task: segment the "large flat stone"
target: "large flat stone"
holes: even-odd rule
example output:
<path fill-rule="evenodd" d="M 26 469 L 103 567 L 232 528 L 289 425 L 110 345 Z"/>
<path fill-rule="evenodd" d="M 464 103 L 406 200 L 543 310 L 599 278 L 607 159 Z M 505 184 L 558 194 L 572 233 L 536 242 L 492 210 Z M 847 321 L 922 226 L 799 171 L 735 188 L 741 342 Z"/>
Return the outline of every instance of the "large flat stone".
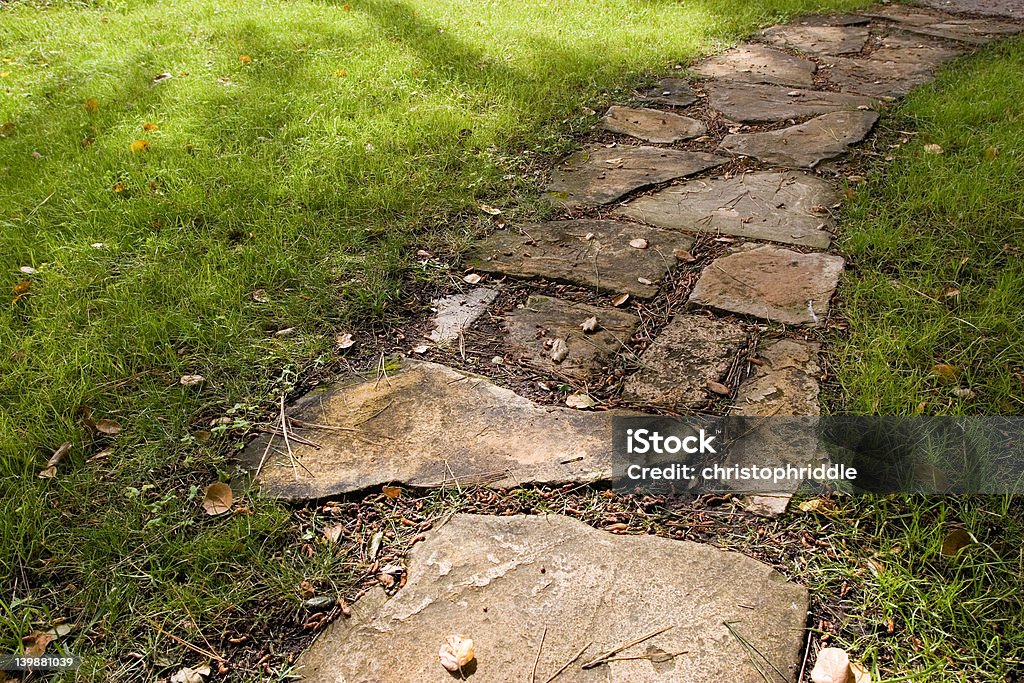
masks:
<path fill-rule="evenodd" d="M 503 273 L 519 277 L 541 277 L 593 288 L 598 291 L 613 293 L 627 293 L 640 298 L 652 298 L 658 291 L 658 283 L 675 264 L 674 251 L 691 249 L 694 240 L 677 232 L 622 221 L 602 220 L 567 220 L 524 225 L 516 232 L 497 232 L 476 245 L 469 255 L 469 264 L 481 271 Z M 649 246 L 645 249 L 635 249 L 628 243 L 637 238 L 647 239 Z"/>
<path fill-rule="evenodd" d="M 658 226 L 681 230 L 739 236 L 824 249 L 829 246 L 832 236 L 828 230 L 834 226 L 827 209 L 838 201 L 838 195 L 826 181 L 803 173 L 755 172 L 732 177 L 689 181 L 633 201 L 621 210 L 621 214 Z"/>
<path fill-rule="evenodd" d="M 647 90 L 640 98 L 646 101 L 676 107 L 685 107 L 694 104 L 698 99 L 694 93 L 688 80 L 680 78 L 668 78 L 660 80 L 656 86 Z"/>
<path fill-rule="evenodd" d="M 930 42 L 923 42 L 914 38 L 893 35 L 884 37 L 882 44 L 867 57 L 857 59 L 840 57 L 835 59 L 831 67 L 830 79 L 845 91 L 879 97 L 898 97 L 908 94 L 911 90 L 932 80 L 936 69 L 943 63 L 963 53 L 964 51 Z"/>
<path fill-rule="evenodd" d="M 514 354 L 540 369 L 555 372 L 583 380 L 593 371 L 605 366 L 616 353 L 627 348 L 631 338 L 639 325 L 639 318 L 631 313 L 615 309 L 601 308 L 539 295 L 529 296 L 524 306 L 505 316 L 509 344 Z M 553 341 L 561 339 L 568 351 L 566 357 L 557 363 L 553 358 Z M 585 334 L 580 324 L 592 317 L 598 318 L 599 329 Z"/>
<path fill-rule="evenodd" d="M 869 17 L 889 21 L 905 30 L 923 35 L 962 42 L 974 45 L 981 45 L 1020 33 L 1023 27 L 1020 25 L 991 19 L 963 18 L 931 10 L 900 5 L 878 6 L 864 14 Z"/>
<path fill-rule="evenodd" d="M 723 81 L 706 84 L 710 105 L 728 119 L 743 123 L 758 123 L 775 122 L 812 117 L 836 111 L 877 107 L 876 100 L 855 94 L 796 89 L 776 85 L 744 84 Z"/>
<path fill-rule="evenodd" d="M 661 144 L 666 144 L 701 136 L 707 132 L 706 125 L 693 118 L 653 109 L 636 108 L 612 105 L 600 122 L 603 128 L 612 132 L 623 134 L 649 142 Z"/>
<path fill-rule="evenodd" d="M 809 87 L 813 85 L 815 71 L 817 67 L 815 63 L 763 45 L 746 44 L 709 58 L 694 66 L 693 71 L 704 77 L 748 83 L 766 83 L 799 87 Z"/>
<path fill-rule="evenodd" d="M 831 300 L 845 261 L 839 256 L 817 253 L 805 254 L 778 247 L 766 245 L 732 254 L 716 260 L 704 270 L 689 298 L 691 304 L 704 305 L 730 312 L 755 316 L 774 322 L 796 325 L 824 325 Z"/>
<path fill-rule="evenodd" d="M 870 110 L 855 110 L 834 112 L 817 117 L 806 122 L 780 130 L 746 134 L 731 134 L 724 138 L 719 149 L 730 153 L 753 157 L 769 164 L 791 168 L 813 169 L 819 162 L 845 154 L 851 145 L 861 141 L 875 125 L 879 116 L 877 112 Z"/>
<path fill-rule="evenodd" d="M 869 29 L 865 26 L 826 26 L 804 25 L 780 25 L 765 30 L 763 35 L 771 43 L 792 48 L 808 54 L 823 56 L 834 56 L 860 53 L 864 47 L 869 36 Z"/>
<path fill-rule="evenodd" d="M 614 147 L 592 146 L 569 157 L 553 174 L 547 192 L 553 203 L 564 208 L 583 206 L 598 206 L 612 202 L 634 191 L 698 173 L 722 164 L 727 159 L 712 154 L 697 152 L 690 152 L 646 146 L 632 147 Z"/>
<path fill-rule="evenodd" d="M 289 411 L 290 416 L 308 424 L 328 425 L 324 428 L 293 431 L 319 444 L 320 448 L 292 441 L 295 465 L 290 461 L 281 436 L 267 452 L 268 434 L 255 440 L 242 452 L 241 465 L 253 474 L 264 493 L 286 500 L 303 500 L 352 492 L 394 481 L 412 486 L 437 486 L 456 477 L 460 482 L 509 486 L 532 482 L 592 481 L 610 477 L 611 419 L 613 412 L 587 412 L 539 405 L 485 379 L 433 363 L 406 361 L 402 369 L 389 372 L 386 377 L 354 378 L 304 396 Z M 269 454 L 260 470 L 264 452 Z"/>
<path fill-rule="evenodd" d="M 1016 20 L 1024 20 L 1024 0 L 923 0 L 923 4 L 936 8 L 952 12 L 963 13 L 1010 18 Z"/>
<path fill-rule="evenodd" d="M 730 321 L 699 315 L 679 315 L 656 337 L 654 341 L 640 357 L 641 368 L 626 380 L 623 396 L 627 401 L 659 405 L 674 408 L 692 408 L 702 405 L 712 396 L 708 388 L 708 382 L 720 382 L 728 371 L 732 362 L 746 341 L 746 334 L 741 325 Z"/>
<path fill-rule="evenodd" d="M 382 682 L 449 683 L 456 679 L 439 665 L 437 651 L 451 633 L 473 639 L 476 661 L 466 679 L 478 683 L 528 681 L 536 660 L 536 681 L 546 681 L 590 642 L 583 655 L 556 678 L 556 683 L 765 683 L 743 644 L 724 624 L 728 624 L 789 680 L 797 678 L 808 604 L 807 590 L 786 580 L 768 566 L 746 556 L 700 544 L 648 536 L 612 535 L 563 516 L 482 516 L 458 514 L 414 547 L 409 556 L 406 585 L 389 601 L 372 603 L 362 615 L 357 602 L 353 620 L 336 620 L 298 661 L 298 672 L 307 683 L 347 683 Z M 620 659 L 584 671 L 582 663 L 666 626 L 672 628 L 621 653 Z M 667 652 L 664 657 L 625 659 Z"/>
<path fill-rule="evenodd" d="M 464 292 L 451 295 L 432 301 L 431 306 L 435 311 L 432 321 L 433 328 L 428 337 L 435 342 L 442 343 L 451 342 L 458 339 L 468 327 L 473 324 L 494 300 L 498 294 L 497 290 L 481 287 Z"/>
<path fill-rule="evenodd" d="M 758 352 L 761 365 L 755 365 L 755 373 L 741 384 L 738 390 L 733 414 L 745 416 L 816 416 L 820 414 L 818 378 L 821 372 L 819 360 L 820 346 L 816 343 L 786 339 L 778 339 L 762 345 Z"/>

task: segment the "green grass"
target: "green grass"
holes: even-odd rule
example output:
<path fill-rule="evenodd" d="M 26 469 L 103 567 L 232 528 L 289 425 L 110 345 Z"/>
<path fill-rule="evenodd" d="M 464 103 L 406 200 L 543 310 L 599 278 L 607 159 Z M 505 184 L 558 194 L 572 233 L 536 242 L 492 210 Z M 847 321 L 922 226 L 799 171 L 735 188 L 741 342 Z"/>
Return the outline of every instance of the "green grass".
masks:
<path fill-rule="evenodd" d="M 337 591 L 350 587 L 351 555 L 342 547 L 302 555 L 293 518 L 267 501 L 245 500 L 251 514 L 209 520 L 199 513 L 197 496 L 206 483 L 230 476 L 230 454 L 281 393 L 333 364 L 333 335 L 339 328 L 355 330 L 363 340 L 418 303 L 403 293 L 403 284 L 419 277 L 412 256 L 418 246 L 452 254 L 478 227 L 477 201 L 501 206 L 512 218 L 535 211 L 534 168 L 569 147 L 569 135 L 587 127 L 612 95 L 766 23 L 825 7 L 851 8 L 855 0 L 520 2 L 457 3 L 453 0 L 221 3 L 202 0 L 15 3 L 0 6 L 0 371 L 0 650 L 17 650 L 22 636 L 64 618 L 75 625 L 64 644 L 89 658 L 76 680 L 144 680 L 193 658 L 158 630 L 198 643 L 243 627 L 270 646 L 297 631 L 298 582 L 307 579 Z M 53 480 L 36 479 L 48 456 L 65 440 L 75 444 Z M 91 432 L 87 420 L 112 419 L 124 428 L 116 439 Z M 176 384 L 185 373 L 205 376 L 200 388 Z M 231 417 L 206 440 L 209 419 Z M 275 646 L 274 668 L 281 671 L 283 646 Z M 237 679 L 267 680 L 252 668 Z M 109 446 L 109 456 L 86 463 Z"/>
<path fill-rule="evenodd" d="M 887 415 L 930 414 L 1018 415 L 1024 412 L 1024 222 L 1024 100 L 1024 42 L 1019 40 L 989 49 L 946 71 L 936 83 L 913 93 L 895 115 L 882 122 L 891 133 L 885 140 L 902 147 L 877 151 L 895 157 L 892 162 L 879 165 L 858 194 L 843 225 L 841 248 L 848 252 L 853 266 L 842 285 L 843 313 L 850 325 L 850 335 L 837 343 L 838 377 L 850 412 Z M 926 153 L 925 145 L 937 144 L 945 151 L 938 155 Z M 944 377 L 933 370 L 939 364 L 952 366 Z M 897 131 L 916 131 L 911 137 Z"/>

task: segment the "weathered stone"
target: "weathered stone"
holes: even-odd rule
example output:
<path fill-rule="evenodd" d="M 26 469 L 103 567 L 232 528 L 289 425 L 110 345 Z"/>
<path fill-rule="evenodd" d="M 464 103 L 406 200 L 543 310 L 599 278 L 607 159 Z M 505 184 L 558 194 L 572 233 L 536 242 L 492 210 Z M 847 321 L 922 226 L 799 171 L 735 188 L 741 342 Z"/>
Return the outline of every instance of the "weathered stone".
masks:
<path fill-rule="evenodd" d="M 809 87 L 813 85 L 814 75 L 817 68 L 814 62 L 796 57 L 782 51 L 761 45 L 746 44 L 707 59 L 693 67 L 693 71 L 705 77 L 747 83 L 765 83 L 798 87 Z"/>
<path fill-rule="evenodd" d="M 727 159 L 716 155 L 699 152 L 690 152 L 646 146 L 632 147 L 614 147 L 592 146 L 569 157 L 564 164 L 554 171 L 547 192 L 553 203 L 566 208 L 581 206 L 598 206 L 612 202 L 634 191 L 697 173 L 721 165 Z"/>
<path fill-rule="evenodd" d="M 641 98 L 646 101 L 677 107 L 685 107 L 694 104 L 698 99 L 694 93 L 688 80 L 679 78 L 667 78 L 661 80 L 656 86 L 646 91 Z"/>
<path fill-rule="evenodd" d="M 497 272 L 520 277 L 541 277 L 591 287 L 598 291 L 614 293 L 627 293 L 640 298 L 650 298 L 658 292 L 658 283 L 674 265 L 673 252 L 677 250 L 690 250 L 693 239 L 678 233 L 628 222 L 607 220 L 570 220 L 524 225 L 516 232 L 498 232 L 477 244 L 469 255 L 469 264 L 480 271 Z M 628 244 L 638 238 L 646 239 L 650 245 L 645 249 L 635 249 Z"/>
<path fill-rule="evenodd" d="M 458 339 L 462 333 L 472 325 L 494 300 L 498 294 L 497 290 L 482 287 L 473 289 L 467 292 L 454 294 L 432 301 L 431 306 L 435 311 L 432 321 L 433 328 L 427 337 L 438 343 L 450 342 Z"/>
<path fill-rule="evenodd" d="M 798 89 L 794 90 L 783 86 L 733 83 L 725 81 L 706 84 L 710 105 L 731 121 L 746 123 L 776 122 L 816 116 L 835 111 L 877 107 L 876 101 L 870 98 L 852 94 Z"/>
<path fill-rule="evenodd" d="M 840 86 L 844 91 L 880 97 L 897 97 L 905 95 L 915 88 L 932 80 L 937 67 L 947 60 L 962 54 L 961 50 L 895 35 L 883 37 L 881 46 L 873 51 L 868 57 L 856 59 L 839 57 L 833 60 L 830 73 L 831 80 Z"/>
<path fill-rule="evenodd" d="M 801 18 L 799 24 L 809 26 L 864 26 L 870 23 L 869 18 L 860 14 L 844 13 L 846 14 L 835 14 L 813 15 Z"/>
<path fill-rule="evenodd" d="M 542 370 L 553 371 L 579 379 L 585 379 L 589 373 L 604 366 L 615 353 L 628 347 L 629 341 L 639 325 L 639 318 L 625 311 L 603 308 L 564 301 L 546 296 L 532 295 L 522 308 L 512 311 L 506 318 L 508 341 L 513 353 Z M 556 339 L 564 340 L 568 350 L 566 357 L 560 362 L 553 361 L 551 344 Z M 598 329 L 590 333 L 584 333 L 580 325 L 590 317 L 598 318 Z"/>
<path fill-rule="evenodd" d="M 785 339 L 780 339 L 766 344 L 757 352 L 762 364 L 754 366 L 755 374 L 740 385 L 734 406 L 736 415 L 751 416 L 815 416 L 820 414 L 818 378 L 821 372 L 819 361 L 820 346 L 815 343 Z"/>
<path fill-rule="evenodd" d="M 781 25 L 767 29 L 764 33 L 765 38 L 774 44 L 786 46 L 807 53 L 822 56 L 832 56 L 861 53 L 869 36 L 869 29 L 865 26 L 825 26 L 803 25 Z"/>
<path fill-rule="evenodd" d="M 827 317 L 830 302 L 845 261 L 839 256 L 817 253 L 805 254 L 778 247 L 766 245 L 736 253 L 716 260 L 704 270 L 689 298 L 690 304 L 705 305 L 721 310 L 760 317 L 770 321 L 796 325 L 805 324 L 822 325 Z"/>
<path fill-rule="evenodd" d="M 740 637 L 791 681 L 798 675 L 808 601 L 807 589 L 787 581 L 767 565 L 746 556 L 707 545 L 643 535 L 613 535 L 564 516 L 483 516 L 458 514 L 410 550 L 406 585 L 389 601 L 349 620 L 336 620 L 298 661 L 298 672 L 307 683 L 410 681 L 418 683 L 448 683 L 454 679 L 439 663 L 437 651 L 450 633 L 473 639 L 476 657 L 467 679 L 479 683 L 503 683 L 527 680 L 536 660 L 537 681 L 547 680 L 589 643 L 577 662 L 558 677 L 559 683 L 721 683 L 764 683 L 764 677 Z M 668 627 L 666 631 L 621 653 L 624 657 L 665 652 L 664 658 L 624 658 L 585 670 L 579 665 L 653 631 Z"/>
<path fill-rule="evenodd" d="M 864 15 L 872 18 L 889 21 L 903 29 L 918 34 L 977 45 L 987 44 L 996 40 L 1021 33 L 1022 25 L 988 19 L 979 19 L 956 17 L 945 13 L 900 5 L 878 6 Z"/>
<path fill-rule="evenodd" d="M 355 378 L 306 395 L 288 412 L 297 422 L 291 431 L 318 443 L 319 448 L 291 440 L 294 464 L 279 436 L 267 451 L 270 434 L 254 440 L 239 458 L 266 494 L 282 499 L 303 500 L 347 493 L 390 482 L 419 486 L 440 486 L 445 480 L 508 486 L 531 482 L 592 481 L 610 477 L 611 412 L 587 412 L 538 405 L 483 378 L 431 363 L 406 361 L 404 367 L 379 378 Z M 323 426 L 302 430 L 303 423 Z"/>
<path fill-rule="evenodd" d="M 802 173 L 754 172 L 727 178 L 688 181 L 634 201 L 621 210 L 621 214 L 664 228 L 738 236 L 825 249 L 829 246 L 832 236 L 828 230 L 834 226 L 827 209 L 839 200 L 835 190 L 824 180 Z"/>
<path fill-rule="evenodd" d="M 701 136 L 707 132 L 707 126 L 696 119 L 658 110 L 642 108 L 635 108 L 613 105 L 608 110 L 601 123 L 604 129 L 654 143 L 662 143 L 666 144 Z"/>
<path fill-rule="evenodd" d="M 627 401 L 660 405 L 675 408 L 693 408 L 705 403 L 711 395 L 708 389 L 708 382 L 720 382 L 728 371 L 734 358 L 746 341 L 746 334 L 741 325 L 730 321 L 699 315 L 679 315 L 667 326 L 640 357 L 641 368 L 626 380 L 623 396 Z"/>
<path fill-rule="evenodd" d="M 868 110 L 835 112 L 817 117 L 806 122 L 780 130 L 747 134 L 731 134 L 724 138 L 719 149 L 730 153 L 753 157 L 766 163 L 791 168 L 812 168 L 822 161 L 843 155 L 851 145 L 861 141 L 878 121 L 878 113 Z"/>
<path fill-rule="evenodd" d="M 939 9 L 954 12 L 958 12 L 989 16 L 1004 17 L 1016 20 L 1024 20 L 1024 0 L 923 0 L 923 4 Z"/>

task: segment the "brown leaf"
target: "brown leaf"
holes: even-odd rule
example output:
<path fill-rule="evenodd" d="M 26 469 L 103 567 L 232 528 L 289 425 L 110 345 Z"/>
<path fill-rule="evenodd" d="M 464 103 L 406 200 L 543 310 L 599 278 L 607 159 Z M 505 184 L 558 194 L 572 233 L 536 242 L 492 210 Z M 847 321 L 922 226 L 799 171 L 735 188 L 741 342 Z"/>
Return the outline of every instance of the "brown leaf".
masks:
<path fill-rule="evenodd" d="M 474 285 L 480 283 L 483 279 L 481 275 L 474 273 L 470 273 L 463 277 L 464 282 Z"/>
<path fill-rule="evenodd" d="M 251 56 L 247 54 L 241 54 L 239 57 L 239 61 L 243 64 L 249 64 L 253 61 L 252 60 Z"/>
<path fill-rule="evenodd" d="M 845 651 L 839 648 L 823 648 L 818 654 L 814 667 L 811 672 L 811 680 L 815 683 L 854 683 L 854 676 L 851 670 L 849 656 Z"/>
<path fill-rule="evenodd" d="M 579 326 L 585 334 L 596 332 L 599 328 L 599 322 L 597 316 L 591 316 L 582 322 Z"/>
<path fill-rule="evenodd" d="M 834 509 L 835 503 L 829 499 L 815 498 L 801 503 L 800 502 L 799 509 L 804 512 L 825 512 Z"/>
<path fill-rule="evenodd" d="M 220 482 L 215 482 L 207 487 L 205 491 L 202 506 L 206 514 L 210 516 L 215 516 L 230 512 L 232 506 L 234 501 L 232 489 L 227 484 Z"/>
<path fill-rule="evenodd" d="M 958 374 L 957 369 L 952 365 L 944 363 L 940 363 L 933 366 L 931 370 L 932 374 L 945 383 L 956 381 Z"/>
<path fill-rule="evenodd" d="M 342 536 L 344 529 L 343 525 L 338 524 L 327 527 L 323 530 L 323 536 L 329 541 L 336 544 Z"/>
<path fill-rule="evenodd" d="M 100 433 L 111 436 L 115 436 L 120 433 L 122 429 L 120 424 L 115 421 L 107 419 L 100 419 L 94 423 L 94 429 Z"/>
<path fill-rule="evenodd" d="M 719 395 L 724 396 L 729 396 L 731 392 L 729 387 L 721 383 L 714 381 L 709 381 L 707 384 L 707 388 L 712 392 Z"/>
<path fill-rule="evenodd" d="M 557 364 L 565 360 L 569 353 L 569 347 L 563 338 L 556 338 L 552 343 L 550 351 L 550 356 L 553 362 Z"/>
<path fill-rule="evenodd" d="M 402 490 L 400 487 L 388 486 L 382 486 L 382 492 L 385 498 L 392 499 L 396 499 L 401 496 Z"/>
<path fill-rule="evenodd" d="M 967 530 L 960 528 L 955 528 L 949 532 L 943 541 L 941 548 L 941 554 L 946 557 L 954 557 L 963 549 L 973 544 L 975 541 L 973 537 Z"/>
<path fill-rule="evenodd" d="M 13 288 L 13 293 L 17 296 L 21 296 L 29 292 L 31 288 L 31 282 L 28 280 L 22 280 L 17 283 Z"/>
<path fill-rule="evenodd" d="M 355 345 L 355 341 L 351 333 L 339 333 L 336 337 L 336 348 L 340 350 L 347 349 Z"/>
<path fill-rule="evenodd" d="M 674 257 L 679 261 L 687 263 L 691 263 L 696 261 L 696 257 L 693 256 L 688 250 L 682 249 L 677 249 L 673 251 Z"/>
<path fill-rule="evenodd" d="M 578 409 L 585 409 L 590 408 L 596 405 L 596 401 L 585 393 L 577 392 L 567 396 L 565 402 L 568 407 Z"/>
<path fill-rule="evenodd" d="M 483 203 L 479 203 L 478 206 L 480 210 L 489 215 L 495 216 L 503 214 L 501 210 L 487 204 Z"/>
<path fill-rule="evenodd" d="M 179 383 L 183 386 L 196 386 L 203 383 L 206 379 L 201 375 L 196 374 L 194 375 L 184 375 L 180 378 Z"/>
<path fill-rule="evenodd" d="M 630 240 L 629 245 L 634 248 L 642 250 L 647 248 L 649 245 L 648 239 L 640 238 Z"/>
<path fill-rule="evenodd" d="M 83 108 L 90 113 L 94 113 L 98 112 L 99 108 L 99 104 L 97 98 L 88 98 L 83 104 Z"/>
<path fill-rule="evenodd" d="M 48 644 L 54 640 L 54 636 L 48 633 L 34 631 L 22 639 L 24 647 L 24 653 L 26 657 L 38 657 L 45 654 Z"/>
<path fill-rule="evenodd" d="M 151 132 L 159 130 L 159 128 L 157 124 L 151 122 L 147 122 L 142 125 L 144 131 Z"/>
<path fill-rule="evenodd" d="M 617 307 L 621 307 L 625 305 L 629 301 L 630 297 L 629 293 L 624 293 L 615 297 L 612 301 L 613 306 Z"/>
<path fill-rule="evenodd" d="M 47 462 L 45 468 L 36 475 L 40 478 L 52 478 L 56 476 L 57 470 L 57 466 L 69 452 L 72 446 L 72 442 L 65 442 L 53 453 Z"/>
<path fill-rule="evenodd" d="M 299 585 L 299 591 L 303 598 L 308 599 L 315 595 L 315 588 L 312 583 L 307 580 L 302 580 Z"/>

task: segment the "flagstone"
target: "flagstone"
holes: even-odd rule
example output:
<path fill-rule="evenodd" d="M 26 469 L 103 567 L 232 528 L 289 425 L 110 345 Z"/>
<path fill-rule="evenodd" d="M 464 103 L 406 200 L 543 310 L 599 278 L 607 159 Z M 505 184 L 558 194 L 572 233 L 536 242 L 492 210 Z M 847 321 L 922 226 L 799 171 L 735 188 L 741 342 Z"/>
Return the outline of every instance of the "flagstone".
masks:
<path fill-rule="evenodd" d="M 428 336 L 433 342 L 443 343 L 455 341 L 478 319 L 497 296 L 498 290 L 481 287 L 465 292 L 461 292 L 431 301 L 431 307 L 435 312 L 432 318 L 432 329 Z"/>
<path fill-rule="evenodd" d="M 449 683 L 454 677 L 439 664 L 438 650 L 450 634 L 473 639 L 475 660 L 462 672 L 468 680 L 485 683 L 528 680 L 535 669 L 537 682 L 548 680 L 584 648 L 580 657 L 556 680 L 579 683 L 627 681 L 634 683 L 764 683 L 763 663 L 748 656 L 753 649 L 787 680 L 795 680 L 800 666 L 808 604 L 808 589 L 788 581 L 769 566 L 747 556 L 708 545 L 644 535 L 614 535 L 565 516 L 491 516 L 458 514 L 413 547 L 408 556 L 407 583 L 389 600 L 375 592 L 364 610 L 358 601 L 351 620 L 339 619 L 326 629 L 297 663 L 297 671 L 307 683 L 337 683 L 341 681 L 415 681 L 419 683 Z M 662 632 L 622 652 L 618 659 L 586 669 L 580 666 L 606 652 L 664 628 Z"/>
<path fill-rule="evenodd" d="M 869 36 L 869 29 L 865 26 L 780 25 L 765 30 L 763 35 L 770 43 L 786 46 L 807 53 L 822 56 L 833 56 L 860 53 L 864 47 Z"/>
<path fill-rule="evenodd" d="M 827 317 L 830 303 L 845 263 L 841 257 L 829 254 L 815 253 L 805 254 L 774 246 L 765 245 L 742 251 L 717 259 L 703 271 L 689 298 L 691 304 L 710 306 L 719 310 L 760 317 L 769 321 L 795 325 L 823 325 Z"/>
<path fill-rule="evenodd" d="M 847 152 L 850 146 L 863 140 L 878 120 L 877 112 L 869 110 L 835 112 L 816 117 L 806 122 L 780 130 L 746 134 L 731 134 L 724 138 L 719 149 L 730 153 L 753 157 L 768 164 L 792 168 L 813 168 L 821 161 L 839 156 Z"/>
<path fill-rule="evenodd" d="M 818 378 L 821 372 L 819 360 L 820 344 L 783 338 L 764 343 L 757 353 L 760 363 L 752 366 L 755 373 L 739 385 L 733 414 L 745 416 L 814 416 L 820 414 Z"/>
<path fill-rule="evenodd" d="M 661 227 L 687 231 L 737 236 L 825 249 L 830 245 L 834 223 L 827 210 L 838 201 L 838 195 L 833 187 L 824 180 L 804 173 L 788 172 L 754 172 L 727 178 L 717 178 L 688 181 L 631 202 L 620 211 L 622 215 Z"/>
<path fill-rule="evenodd" d="M 817 67 L 814 62 L 794 56 L 780 50 L 758 44 L 745 44 L 702 61 L 693 67 L 694 72 L 704 77 L 748 83 L 766 83 L 799 87 L 809 87 L 813 85 L 814 75 Z"/>
<path fill-rule="evenodd" d="M 724 81 L 711 81 L 705 85 L 711 106 L 729 120 L 744 123 L 758 123 L 775 122 L 812 117 L 836 111 L 878 107 L 874 99 L 856 94 L 788 88 L 784 86 L 761 84 L 746 84 Z"/>
<path fill-rule="evenodd" d="M 539 295 L 531 295 L 521 308 L 515 309 L 506 316 L 507 342 L 517 360 L 524 360 L 534 367 L 583 380 L 592 372 L 606 366 L 617 352 L 627 349 L 632 336 L 641 322 L 638 317 L 625 311 L 582 304 Z M 585 333 L 581 326 L 589 318 L 596 318 L 596 329 Z M 557 360 L 564 353 L 564 358 Z"/>
<path fill-rule="evenodd" d="M 693 118 L 653 109 L 636 108 L 612 105 L 602 119 L 601 125 L 606 130 L 627 135 L 652 143 L 667 144 L 698 137 L 708 132 L 706 125 Z"/>
<path fill-rule="evenodd" d="M 697 102 L 698 98 L 693 91 L 690 83 L 687 79 L 679 78 L 667 78 L 659 81 L 657 85 L 647 90 L 640 98 L 646 101 L 676 107 L 687 107 Z"/>
<path fill-rule="evenodd" d="M 881 97 L 899 97 L 907 94 L 913 89 L 933 80 L 935 71 L 941 64 L 963 53 L 958 49 L 899 35 L 892 35 L 883 37 L 881 45 L 865 58 L 856 59 L 840 57 L 833 60 L 830 70 L 830 79 L 845 91 L 865 95 Z"/>
<path fill-rule="evenodd" d="M 501 273 L 524 278 L 541 277 L 593 288 L 598 291 L 613 293 L 626 293 L 639 298 L 652 298 L 658 291 L 658 283 L 676 263 L 674 252 L 687 251 L 692 247 L 693 239 L 678 232 L 624 221 L 582 219 L 522 225 L 518 230 L 497 232 L 477 244 L 468 254 L 468 264 L 480 271 Z M 629 243 L 637 239 L 645 239 L 649 246 L 644 249 L 633 248 Z"/>
<path fill-rule="evenodd" d="M 694 408 L 706 403 L 713 395 L 708 388 L 708 382 L 722 382 L 735 357 L 746 342 L 746 333 L 741 325 L 732 321 L 694 314 L 676 316 L 640 356 L 641 368 L 627 379 L 624 387 L 623 398 L 631 402 L 653 404 L 675 408 Z"/>
<path fill-rule="evenodd" d="M 893 22 L 901 28 L 914 33 L 977 45 L 985 44 L 1020 33 L 1024 29 L 1021 25 L 992 19 L 965 18 L 931 10 L 900 5 L 879 6 L 864 14 L 869 17 Z"/>
<path fill-rule="evenodd" d="M 648 146 L 633 147 L 593 145 L 569 157 L 553 174 L 547 193 L 553 203 L 564 208 L 583 206 L 598 206 L 615 201 L 634 191 L 686 176 L 693 175 L 725 163 L 726 158 L 707 153 L 682 151 Z"/>

